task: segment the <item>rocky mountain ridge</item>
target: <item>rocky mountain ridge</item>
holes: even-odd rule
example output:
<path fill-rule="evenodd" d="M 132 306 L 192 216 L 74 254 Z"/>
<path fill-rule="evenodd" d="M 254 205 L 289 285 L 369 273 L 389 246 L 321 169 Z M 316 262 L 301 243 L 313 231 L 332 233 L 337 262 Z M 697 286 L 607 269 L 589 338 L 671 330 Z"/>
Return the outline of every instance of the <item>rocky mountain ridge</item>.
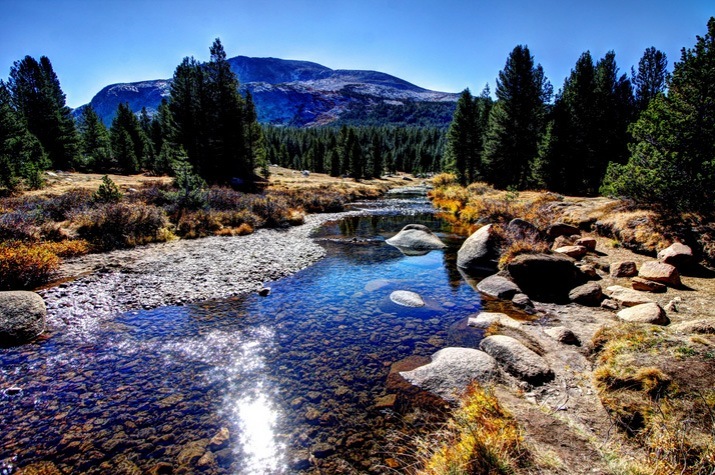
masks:
<path fill-rule="evenodd" d="M 228 60 L 240 83 L 242 92 L 250 91 L 255 102 L 259 121 L 267 124 L 302 127 L 342 123 L 365 124 L 448 125 L 459 94 L 427 90 L 401 79 L 382 72 L 359 70 L 334 70 L 314 62 L 268 58 L 256 58 L 237 56 Z M 155 112 L 163 99 L 169 96 L 171 79 L 107 85 L 89 102 L 106 124 L 110 124 L 119 103 L 125 102 L 137 113 L 144 106 L 151 113 Z"/>

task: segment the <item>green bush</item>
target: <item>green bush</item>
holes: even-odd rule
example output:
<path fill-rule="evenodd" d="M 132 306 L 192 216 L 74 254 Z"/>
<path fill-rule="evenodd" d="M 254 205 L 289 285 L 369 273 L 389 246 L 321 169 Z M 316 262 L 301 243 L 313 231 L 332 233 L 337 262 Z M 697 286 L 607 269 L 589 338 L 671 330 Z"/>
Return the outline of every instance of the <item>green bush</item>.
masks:
<path fill-rule="evenodd" d="M 125 248 L 148 243 L 165 241 L 171 237 L 171 233 L 168 228 L 169 224 L 165 213 L 162 209 L 137 203 L 132 204 L 122 203 L 102 205 L 86 212 L 78 218 L 78 235 L 100 250 L 109 250 L 117 248 Z"/>

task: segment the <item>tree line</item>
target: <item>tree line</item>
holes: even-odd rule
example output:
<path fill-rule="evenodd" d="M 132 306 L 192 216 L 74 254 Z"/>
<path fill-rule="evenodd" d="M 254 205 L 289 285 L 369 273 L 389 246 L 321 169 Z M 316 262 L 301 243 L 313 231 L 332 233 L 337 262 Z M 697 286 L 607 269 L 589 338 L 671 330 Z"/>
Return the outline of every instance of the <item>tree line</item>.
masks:
<path fill-rule="evenodd" d="M 715 18 L 708 21 L 708 33 L 691 49 L 683 48 L 680 61 L 675 63 L 672 75 L 667 72 L 667 55 L 653 47 L 646 49 L 636 69 L 632 68 L 630 76 L 620 73 L 613 50 L 595 62 L 589 51 L 582 54 L 552 102 L 553 88 L 526 46 L 518 45 L 510 54 L 496 82 L 494 102 L 487 90 L 475 98 L 468 89 L 460 97 L 448 132 L 442 167 L 455 174 L 462 185 L 482 180 L 501 188 L 543 188 L 567 194 L 592 196 L 600 193 L 631 198 L 639 202 L 686 210 L 713 210 L 715 194 Z"/>

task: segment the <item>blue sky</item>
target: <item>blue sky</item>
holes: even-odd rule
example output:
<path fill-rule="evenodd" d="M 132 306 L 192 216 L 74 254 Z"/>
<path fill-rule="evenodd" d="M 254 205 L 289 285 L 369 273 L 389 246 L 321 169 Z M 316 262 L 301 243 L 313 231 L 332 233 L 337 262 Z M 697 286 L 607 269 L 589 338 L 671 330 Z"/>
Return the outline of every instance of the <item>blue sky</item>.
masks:
<path fill-rule="evenodd" d="M 527 44 L 557 91 L 580 54 L 588 49 L 596 59 L 613 49 L 622 72 L 636 64 L 646 47 L 653 46 L 667 53 L 671 65 L 680 55 L 680 48 L 694 46 L 696 35 L 705 35 L 707 19 L 715 14 L 715 0 L 593 0 L 589 1 L 427 0 L 212 0 L 196 1 L 174 0 L 0 0 L 0 78 L 7 78 L 12 63 L 26 55 L 50 57 L 71 108 L 88 102 L 103 86 L 114 83 L 171 77 L 177 64 L 187 55 L 207 61 L 209 45 L 220 36 L 229 57 L 239 55 L 308 60 L 336 69 L 370 69 L 386 72 L 427 88 L 458 93 L 467 86 L 477 95 L 488 81 L 493 90 L 498 71 L 503 68 L 507 55 L 518 44 Z"/>

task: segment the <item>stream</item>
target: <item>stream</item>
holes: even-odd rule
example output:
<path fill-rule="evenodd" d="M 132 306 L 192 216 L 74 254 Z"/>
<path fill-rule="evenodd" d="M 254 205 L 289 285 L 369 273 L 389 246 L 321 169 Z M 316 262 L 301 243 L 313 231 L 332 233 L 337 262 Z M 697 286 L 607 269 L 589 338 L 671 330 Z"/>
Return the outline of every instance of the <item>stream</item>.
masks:
<path fill-rule="evenodd" d="M 18 468 L 47 461 L 58 471 L 46 473 L 131 474 L 148 473 L 267 474 L 316 473 L 405 473 L 414 461 L 414 438 L 439 422 L 443 407 L 408 397 L 407 392 L 389 384 L 390 367 L 406 358 L 425 357 L 446 346 L 475 346 L 479 343 L 460 330 L 467 316 L 480 310 L 480 296 L 462 279 L 456 268 L 456 253 L 463 240 L 438 218 L 423 194 L 391 195 L 382 200 L 353 204 L 363 214 L 324 224 L 313 236 L 327 250 L 327 257 L 298 273 L 272 283 L 268 297 L 258 295 L 128 312 L 102 321 L 86 332 L 56 332 L 45 340 L 0 351 L 0 475 L 18 474 Z M 420 256 L 407 256 L 383 242 L 411 222 L 428 225 L 449 247 Z M 397 289 L 418 292 L 427 304 L 421 308 L 406 308 L 392 302 L 388 295 Z"/>

